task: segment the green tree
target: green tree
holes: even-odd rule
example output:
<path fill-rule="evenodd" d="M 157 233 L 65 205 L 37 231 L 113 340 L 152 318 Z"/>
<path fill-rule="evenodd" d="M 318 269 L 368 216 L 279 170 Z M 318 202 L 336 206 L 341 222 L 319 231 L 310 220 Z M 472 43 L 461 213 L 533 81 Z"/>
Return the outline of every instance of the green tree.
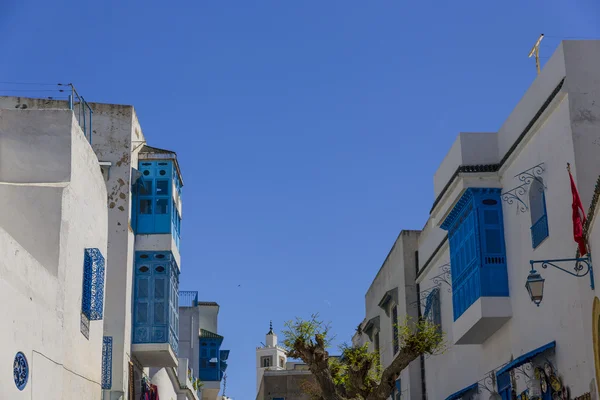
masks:
<path fill-rule="evenodd" d="M 283 343 L 289 358 L 300 359 L 307 364 L 317 384 L 307 382 L 303 389 L 317 400 L 386 400 L 393 392 L 396 380 L 401 372 L 414 360 L 423 354 L 436 354 L 442 352 L 445 347 L 444 336 L 438 326 L 425 319 L 414 322 L 407 318 L 404 324 L 398 326 L 400 350 L 390 365 L 383 370 L 379 363 L 379 353 L 369 352 L 367 345 L 356 347 L 345 345 L 341 347 L 341 357 L 330 357 L 327 349 L 330 347 L 331 339 L 329 326 L 318 319 L 318 315 L 314 315 L 308 320 L 298 318 L 285 324 L 286 328 L 283 332 L 284 338 Z M 357 329 L 358 334 L 362 334 L 361 330 Z"/>

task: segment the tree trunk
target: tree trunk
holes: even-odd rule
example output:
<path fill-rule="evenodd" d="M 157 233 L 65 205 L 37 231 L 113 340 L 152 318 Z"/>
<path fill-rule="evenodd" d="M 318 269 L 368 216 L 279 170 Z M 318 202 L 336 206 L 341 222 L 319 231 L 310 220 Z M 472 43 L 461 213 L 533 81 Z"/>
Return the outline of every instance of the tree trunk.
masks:
<path fill-rule="evenodd" d="M 373 390 L 366 400 L 386 400 L 394 390 L 396 377 L 400 375 L 401 371 L 405 369 L 412 361 L 419 357 L 419 353 L 403 348 L 389 366 L 383 371 L 380 383 L 377 388 Z"/>

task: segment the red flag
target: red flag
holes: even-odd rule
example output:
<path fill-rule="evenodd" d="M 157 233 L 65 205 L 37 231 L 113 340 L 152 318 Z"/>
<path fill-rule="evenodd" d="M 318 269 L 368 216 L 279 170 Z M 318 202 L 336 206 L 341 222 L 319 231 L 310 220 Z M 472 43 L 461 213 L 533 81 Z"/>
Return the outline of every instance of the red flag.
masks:
<path fill-rule="evenodd" d="M 577 189 L 574 181 L 570 171 L 570 166 L 568 163 L 568 168 L 570 179 L 573 202 L 572 203 L 572 212 L 573 230 L 574 240 L 578 245 L 580 256 L 587 254 L 587 250 L 584 236 L 583 231 L 583 225 L 586 220 L 585 212 Z"/>

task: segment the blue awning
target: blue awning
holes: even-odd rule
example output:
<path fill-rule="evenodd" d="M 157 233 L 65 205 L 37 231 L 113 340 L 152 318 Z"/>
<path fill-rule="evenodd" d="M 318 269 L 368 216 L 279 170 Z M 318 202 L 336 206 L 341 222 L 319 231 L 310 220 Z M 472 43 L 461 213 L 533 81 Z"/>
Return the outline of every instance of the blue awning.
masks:
<path fill-rule="evenodd" d="M 455 400 L 460 399 L 463 395 L 468 393 L 469 392 L 478 388 L 478 383 L 475 383 L 451 395 L 444 400 Z"/>
<path fill-rule="evenodd" d="M 510 362 L 498 371 L 496 374 L 498 376 L 504 373 L 520 366 L 528 362 L 535 357 L 540 354 L 550 349 L 555 348 L 557 342 L 553 341 L 549 343 L 536 349 L 525 354 L 517 358 Z"/>

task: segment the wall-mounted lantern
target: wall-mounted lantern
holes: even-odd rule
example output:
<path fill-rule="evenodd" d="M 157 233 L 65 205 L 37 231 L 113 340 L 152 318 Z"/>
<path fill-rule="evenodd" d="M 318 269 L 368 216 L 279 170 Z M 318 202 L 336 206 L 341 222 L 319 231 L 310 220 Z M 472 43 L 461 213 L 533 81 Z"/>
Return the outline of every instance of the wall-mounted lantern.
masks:
<path fill-rule="evenodd" d="M 594 290 L 594 281 L 591 255 L 589 254 L 583 257 L 567 259 L 539 260 L 530 260 L 531 269 L 526 282 L 525 286 L 529 294 L 531 301 L 533 302 L 539 307 L 543 297 L 544 284 L 545 280 L 534 268 L 534 264 L 541 264 L 541 267 L 545 269 L 549 266 L 551 266 L 578 278 L 583 277 L 589 274 L 590 278 L 590 285 L 592 290 Z M 556 263 L 562 263 L 565 262 L 575 262 L 575 265 L 572 271 L 559 267 Z"/>

